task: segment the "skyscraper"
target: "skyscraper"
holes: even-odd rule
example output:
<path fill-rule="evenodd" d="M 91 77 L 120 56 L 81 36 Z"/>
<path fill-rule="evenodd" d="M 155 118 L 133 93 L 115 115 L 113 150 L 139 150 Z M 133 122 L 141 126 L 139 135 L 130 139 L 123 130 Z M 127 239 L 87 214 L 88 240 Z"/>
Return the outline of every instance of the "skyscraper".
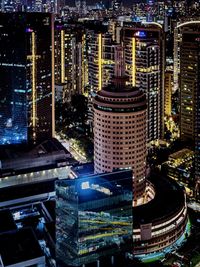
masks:
<path fill-rule="evenodd" d="M 84 31 L 82 27 L 76 26 L 72 24 L 67 25 L 61 24 L 56 24 L 55 27 L 55 84 L 65 84 L 65 89 L 64 96 L 66 100 L 70 100 L 72 95 L 79 93 L 79 94 L 84 93 L 84 88 L 86 87 L 88 79 L 87 78 L 87 71 L 86 48 L 86 36 Z"/>
<path fill-rule="evenodd" d="M 12 144 L 24 142 L 31 140 L 34 142 L 41 140 L 44 138 L 51 137 L 54 131 L 54 63 L 53 22 L 51 14 L 33 13 L 2 13 L 0 16 L 0 37 L 1 41 L 0 52 L 0 89 L 1 93 L 0 100 L 0 128 L 1 144 Z"/>
<path fill-rule="evenodd" d="M 200 37 L 200 21 L 191 21 L 179 25 L 178 27 L 179 33 L 181 37 L 179 47 L 180 45 L 180 56 L 179 60 L 180 64 L 180 125 L 180 131 L 181 139 L 185 141 L 189 141 L 195 149 L 195 167 L 196 189 L 196 194 L 199 195 L 200 193 L 200 92 Z"/>
<path fill-rule="evenodd" d="M 114 58 L 114 44 L 112 40 L 112 34 L 105 32 L 108 29 L 104 26 L 97 26 L 97 29 L 93 30 L 88 30 L 87 36 L 88 44 L 88 66 L 89 84 L 90 90 L 96 93 L 98 91 L 102 89 L 102 88 L 110 83 L 114 74 L 114 67 L 115 63 Z"/>
<path fill-rule="evenodd" d="M 23 20 L 19 20 L 14 16 L 9 14 L 5 14 L 1 13 L 0 16 L 0 64 L 0 134 L 0 144 L 8 144 L 26 142 L 28 134 L 28 114 L 27 99 L 26 74 L 25 35 L 26 37 L 25 26 L 22 31 L 23 24 Z"/>
<path fill-rule="evenodd" d="M 133 169 L 133 181 L 134 199 L 136 200 L 144 195 L 145 187 L 146 163 L 146 101 L 145 94 L 130 85 L 126 87 L 124 77 L 119 77 L 123 75 L 123 69 L 122 71 L 120 65 L 116 64 L 115 71 L 116 76 L 112 83 L 98 92 L 94 99 L 94 165 L 96 173 L 111 172 L 117 169 Z M 123 61 L 122 51 L 118 48 L 118 63 Z"/>
<path fill-rule="evenodd" d="M 181 27 L 181 34 L 180 55 L 180 131 L 181 139 L 187 141 L 191 141 L 194 145 L 195 135 L 195 131 L 196 123 L 198 119 L 198 110 L 197 106 L 199 105 L 198 93 L 199 89 L 199 80 L 200 82 L 199 73 L 200 46 L 200 41 L 199 37 L 200 31 L 200 23 L 198 24 L 194 23 L 194 24 L 189 23 L 188 25 L 187 23 Z"/>
<path fill-rule="evenodd" d="M 164 125 L 164 54 L 164 39 L 162 26 L 156 23 L 149 23 L 145 24 L 135 23 L 126 23 L 123 28 L 123 37 L 125 53 L 126 74 L 129 79 L 129 84 L 140 89 L 146 94 L 148 111 L 147 114 L 147 138 L 149 142 L 163 137 Z"/>
<path fill-rule="evenodd" d="M 147 150 L 146 143 L 146 130 L 147 108 L 145 93 L 130 84 L 125 86 L 123 62 L 123 49 L 119 47 L 116 50 L 116 55 L 115 76 L 112 83 L 97 93 L 94 99 L 94 168 L 96 173 L 109 172 L 120 169 L 132 169 L 133 173 L 133 255 L 142 260 L 153 258 L 155 259 L 155 253 L 164 254 L 172 248 L 174 244 L 182 242 L 185 234 L 188 230 L 187 208 L 185 194 L 178 184 L 170 182 L 169 180 L 154 173 L 153 177 L 146 178 L 146 154 Z"/>
<path fill-rule="evenodd" d="M 88 28 L 86 38 L 87 45 L 88 51 L 87 49 L 88 65 L 88 84 L 89 88 L 88 115 L 89 121 L 92 126 L 93 124 L 93 107 L 92 102 L 94 97 L 96 93 L 106 86 L 111 83 L 114 72 L 115 61 L 114 56 L 114 49 L 115 45 L 112 39 L 112 34 L 107 32 L 107 27 L 101 24 L 97 24 L 95 28 Z"/>

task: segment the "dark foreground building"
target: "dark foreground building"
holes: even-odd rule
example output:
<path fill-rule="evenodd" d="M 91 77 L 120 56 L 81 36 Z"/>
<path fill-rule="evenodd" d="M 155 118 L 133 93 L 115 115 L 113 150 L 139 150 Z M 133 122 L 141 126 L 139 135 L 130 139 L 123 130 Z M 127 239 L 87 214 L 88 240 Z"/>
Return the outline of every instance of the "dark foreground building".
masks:
<path fill-rule="evenodd" d="M 52 136 L 54 130 L 53 119 L 54 101 L 53 89 L 54 85 L 54 73 L 53 24 L 52 15 L 45 13 L 1 13 L 0 16 L 0 103 L 0 145 L 5 144 L 14 144 L 27 142 L 29 139 L 35 142 Z"/>

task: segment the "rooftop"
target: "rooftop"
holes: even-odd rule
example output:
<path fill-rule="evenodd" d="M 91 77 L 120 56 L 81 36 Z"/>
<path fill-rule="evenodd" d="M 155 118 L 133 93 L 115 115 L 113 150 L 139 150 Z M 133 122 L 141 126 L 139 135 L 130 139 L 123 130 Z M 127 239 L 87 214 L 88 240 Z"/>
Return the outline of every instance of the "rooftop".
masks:
<path fill-rule="evenodd" d="M 183 149 L 178 151 L 170 155 L 169 158 L 170 160 L 174 159 L 172 160 L 181 159 L 185 157 L 188 157 L 190 155 L 194 155 L 194 152 L 192 150 L 185 148 Z"/>
<path fill-rule="evenodd" d="M 50 153 L 61 151 L 65 151 L 65 153 L 69 153 L 62 145 L 57 139 L 53 138 L 45 141 L 40 144 L 33 147 L 32 146 L 24 145 L 18 145 L 0 146 L 0 157 L 1 161 L 11 160 L 20 158 L 29 157 L 40 157 L 43 155 L 52 154 Z"/>
<path fill-rule="evenodd" d="M 3 264 L 6 266 L 12 265 L 37 258 L 42 257 L 43 257 L 43 253 L 38 242 L 32 229 L 30 228 L 22 228 L 24 229 L 11 231 L 6 233 L 0 234 L 0 253 L 2 260 Z"/>
<path fill-rule="evenodd" d="M 5 209 L 7 210 L 0 210 L 0 233 L 2 233 L 12 230 L 16 230 L 17 228 L 12 215 L 10 211 L 10 210 Z"/>
<path fill-rule="evenodd" d="M 155 222 L 166 218 L 169 217 L 177 212 L 183 207 L 185 199 L 183 190 L 174 180 L 168 179 L 157 174 L 155 174 L 148 180 L 154 185 L 155 189 L 155 196 L 153 200 L 144 205 L 138 206 L 133 208 L 134 220 L 134 224 L 137 228 L 140 224 L 157 223 Z"/>

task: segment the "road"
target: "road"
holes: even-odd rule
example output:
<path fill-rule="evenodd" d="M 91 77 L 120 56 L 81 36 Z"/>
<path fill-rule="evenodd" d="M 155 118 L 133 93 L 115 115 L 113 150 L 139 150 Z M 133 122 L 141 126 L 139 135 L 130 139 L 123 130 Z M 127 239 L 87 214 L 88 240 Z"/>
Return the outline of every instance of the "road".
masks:
<path fill-rule="evenodd" d="M 72 155 L 75 159 L 81 163 L 87 163 L 87 161 L 85 157 L 79 153 L 75 147 L 71 145 L 73 144 L 72 143 L 71 141 L 66 139 L 62 136 L 62 137 L 58 135 L 56 135 L 56 137 L 61 143 Z"/>
<path fill-rule="evenodd" d="M 81 163 L 86 163 L 87 161 L 85 157 L 80 154 L 76 149 L 75 151 L 75 148 L 70 145 L 69 150 L 69 151 L 75 159 Z"/>

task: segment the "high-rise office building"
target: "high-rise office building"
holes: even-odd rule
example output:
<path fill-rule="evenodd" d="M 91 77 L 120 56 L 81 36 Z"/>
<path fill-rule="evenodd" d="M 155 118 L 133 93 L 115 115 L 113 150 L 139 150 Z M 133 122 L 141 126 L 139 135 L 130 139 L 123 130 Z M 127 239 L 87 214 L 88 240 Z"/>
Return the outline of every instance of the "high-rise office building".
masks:
<path fill-rule="evenodd" d="M 70 101 L 72 95 L 84 93 L 84 90 L 88 82 L 87 62 L 86 57 L 86 36 L 84 31 L 82 27 L 80 27 L 73 25 L 68 25 L 56 24 L 55 27 L 55 83 L 58 85 L 62 84 L 63 86 L 65 83 L 63 95 L 66 101 Z"/>
<path fill-rule="evenodd" d="M 132 234 L 133 228 L 132 205 L 132 191 L 131 187 L 132 181 L 132 171 L 120 171 L 106 174 L 92 175 L 77 178 L 72 180 L 68 179 L 56 182 L 56 214 L 57 218 L 56 225 L 56 237 L 57 235 L 56 249 L 57 261 L 71 266 L 79 266 L 97 261 L 106 256 L 115 256 L 118 254 L 122 255 L 132 250 Z"/>
<path fill-rule="evenodd" d="M 199 71 L 200 49 L 200 41 L 199 37 L 200 31 L 200 24 L 192 23 L 186 24 L 181 27 L 180 59 L 180 135 L 182 140 L 186 141 L 190 141 L 194 144 L 196 128 L 197 126 L 196 124 L 198 120 L 198 109 L 197 107 L 199 103 L 198 97 L 199 85 L 200 78 L 199 77 Z"/>
<path fill-rule="evenodd" d="M 164 39 L 162 26 L 156 23 L 147 23 L 143 24 L 137 23 L 126 23 L 123 28 L 123 37 L 125 53 L 126 74 L 129 79 L 129 84 L 142 90 L 146 94 L 148 111 L 147 114 L 147 138 L 149 142 L 163 137 L 164 125 L 164 72 Z"/>
<path fill-rule="evenodd" d="M 175 90 L 180 89 L 180 53 L 181 49 L 180 48 L 182 41 L 182 28 L 186 27 L 184 26 L 192 27 L 193 24 L 199 24 L 200 22 L 197 20 L 193 21 L 192 20 L 181 23 L 175 23 L 175 22 L 173 23 L 177 25 L 171 28 L 174 28 L 174 74 L 173 72 L 174 80 L 174 91 L 177 91 Z"/>
<path fill-rule="evenodd" d="M 1 44 L 0 49 L 0 89 L 1 93 L 0 100 L 0 134 L 1 144 L 12 144 L 25 142 L 31 140 L 34 142 L 51 137 L 54 131 L 54 62 L 53 23 L 52 15 L 39 13 L 2 13 L 0 16 L 0 40 Z"/>
<path fill-rule="evenodd" d="M 25 44 L 26 43 L 21 41 L 24 40 L 25 42 L 25 27 L 24 31 L 20 29 L 23 25 L 23 21 L 15 22 L 15 17 L 2 13 L 0 16 L 0 40 L 1 44 L 0 49 L 0 96 L 0 143 L 3 144 L 8 144 L 26 142 L 28 137 L 28 124 L 27 117 L 28 119 L 27 108 L 27 99 L 26 76 L 26 67 Z"/>
<path fill-rule="evenodd" d="M 185 194 L 178 184 L 158 175 L 150 177 L 146 181 L 146 130 L 147 108 L 145 93 L 131 85 L 125 85 L 126 79 L 124 78 L 123 63 L 123 49 L 119 47 L 116 51 L 116 55 L 115 76 L 113 83 L 104 88 L 95 95 L 94 102 L 94 169 L 96 173 L 109 172 L 120 169 L 127 169 L 131 168 L 133 172 L 133 225 L 133 255 L 142 260 L 154 258 L 156 253 L 163 255 L 175 245 L 182 242 L 186 232 L 188 233 L 188 227 L 187 208 Z M 171 203 L 175 203 L 175 208 Z M 179 223 L 175 223 L 178 219 Z M 167 197 L 170 196 L 170 201 Z"/>
<path fill-rule="evenodd" d="M 196 186 L 195 190 L 196 196 L 200 196 L 200 92 L 199 94 L 200 89 L 199 85 L 200 81 L 200 21 L 190 21 L 178 25 L 177 29 L 179 32 L 180 37 L 179 40 L 178 47 L 180 47 L 180 54 L 178 60 L 180 67 L 180 76 L 179 80 L 180 92 L 180 136 L 183 141 L 189 141 L 195 150 L 195 170 Z"/>
<path fill-rule="evenodd" d="M 89 90 L 88 113 L 88 119 L 91 125 L 93 125 L 93 106 L 92 102 L 95 95 L 99 91 L 106 86 L 111 83 L 114 72 L 115 60 L 114 55 L 115 57 L 114 49 L 115 51 L 115 45 L 113 41 L 113 37 L 111 33 L 107 32 L 107 26 L 101 25 L 97 25 L 95 29 L 88 29 L 87 32 L 86 43 L 87 41 L 88 71 L 88 86 Z"/>
<path fill-rule="evenodd" d="M 116 53 L 118 54 L 118 63 L 115 68 L 115 73 L 118 73 L 111 84 L 99 91 L 95 97 L 93 102 L 94 104 L 94 165 L 96 173 L 111 172 L 117 169 L 133 169 L 133 181 L 134 199 L 136 200 L 141 197 L 145 193 L 146 157 L 146 109 L 147 111 L 145 94 L 130 85 L 126 87 L 124 77 L 119 77 L 123 75 L 123 71 L 120 66 L 120 63 L 123 59 L 120 48 Z"/>
<path fill-rule="evenodd" d="M 89 84 L 90 90 L 95 93 L 110 83 L 114 74 L 114 67 L 115 63 L 114 58 L 114 44 L 112 38 L 112 34 L 105 32 L 106 31 L 106 27 L 102 26 L 100 30 L 88 30 L 87 36 L 88 42 L 88 66 Z"/>

